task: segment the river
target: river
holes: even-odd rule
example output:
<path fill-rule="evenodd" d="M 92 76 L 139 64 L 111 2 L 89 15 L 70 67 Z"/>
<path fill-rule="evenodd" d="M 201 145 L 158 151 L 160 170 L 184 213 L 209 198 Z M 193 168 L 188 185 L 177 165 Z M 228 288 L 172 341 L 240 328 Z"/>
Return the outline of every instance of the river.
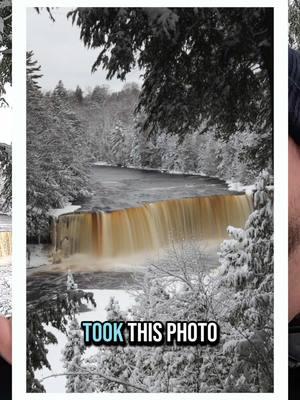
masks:
<path fill-rule="evenodd" d="M 2 232 L 11 231 L 11 227 L 12 221 L 11 216 L 8 216 L 10 215 L 0 213 L 0 231 Z"/>
<path fill-rule="evenodd" d="M 133 207 L 146 203 L 155 202 L 163 200 L 188 198 L 193 197 L 232 194 L 235 192 L 229 192 L 226 183 L 219 179 L 205 176 L 162 173 L 157 171 L 105 166 L 98 166 L 94 165 L 91 169 L 90 177 L 91 187 L 93 191 L 93 196 L 89 199 L 75 203 L 81 205 L 81 210 L 87 211 L 94 210 L 106 210 L 121 209 Z"/>
<path fill-rule="evenodd" d="M 174 227 L 178 230 L 178 218 L 191 230 L 195 231 L 200 227 L 198 222 L 194 228 L 195 220 L 200 220 L 201 224 L 208 225 L 212 223 L 207 214 L 214 216 L 214 225 L 218 225 L 218 215 L 213 215 L 222 208 L 221 216 L 227 222 L 234 224 L 236 220 L 231 220 L 231 215 L 242 212 L 231 199 L 239 201 L 244 196 L 237 196 L 238 192 L 229 192 L 226 183 L 218 179 L 204 176 L 172 174 L 134 169 L 103 166 L 92 166 L 90 175 L 93 197 L 74 204 L 80 205 L 80 214 L 76 213 L 67 216 L 67 223 L 59 229 L 64 233 L 60 237 L 69 236 L 73 234 L 82 235 L 75 240 L 91 242 L 95 239 L 89 235 L 83 228 L 82 221 L 80 226 L 82 232 L 78 234 L 78 218 L 87 218 L 91 214 L 101 210 L 102 219 L 100 225 L 107 224 L 99 240 L 103 242 L 103 235 L 109 236 L 109 249 L 104 252 L 100 258 L 79 254 L 74 254 L 57 264 L 52 264 L 46 253 L 50 251 L 47 247 L 42 257 L 40 248 L 32 248 L 32 253 L 41 260 L 39 268 L 28 269 L 28 301 L 37 300 L 42 295 L 49 293 L 55 289 L 63 291 L 66 286 L 66 274 L 69 269 L 73 271 L 75 279 L 81 289 L 125 289 L 134 285 L 133 273 L 138 274 L 143 273 L 143 267 L 151 262 L 149 255 L 145 256 L 143 246 L 154 240 L 156 245 L 155 249 L 155 258 L 167 255 L 156 247 L 170 234 L 168 229 Z M 215 267 L 218 263 L 217 248 L 221 240 L 219 236 L 215 241 L 208 240 L 202 241 L 206 262 L 209 267 Z M 227 202 L 216 203 L 216 210 L 212 208 L 210 201 L 218 200 L 225 198 Z M 204 206 L 199 205 L 197 198 L 205 199 Z M 89 228 L 89 221 L 84 223 L 89 229 L 88 232 L 95 232 L 94 228 Z M 126 251 L 131 245 L 131 255 L 127 257 Z M 152 225 L 153 212 L 155 212 L 156 224 Z M 162 223 L 169 226 L 166 231 L 161 227 Z M 117 236 L 117 243 L 112 247 L 110 243 L 114 241 Z M 126 215 L 114 215 L 122 210 Z M 242 215 L 243 222 L 247 213 L 248 209 Z M 225 208 L 230 199 L 230 209 Z M 182 203 L 181 199 L 186 199 L 189 203 Z M 198 207 L 203 208 L 199 215 Z M 64 232 L 66 224 L 68 232 Z M 190 213 L 191 206 L 195 209 Z M 149 204 L 153 205 L 150 211 Z M 113 222 L 109 220 L 114 217 Z M 135 217 L 136 221 L 132 222 Z"/>

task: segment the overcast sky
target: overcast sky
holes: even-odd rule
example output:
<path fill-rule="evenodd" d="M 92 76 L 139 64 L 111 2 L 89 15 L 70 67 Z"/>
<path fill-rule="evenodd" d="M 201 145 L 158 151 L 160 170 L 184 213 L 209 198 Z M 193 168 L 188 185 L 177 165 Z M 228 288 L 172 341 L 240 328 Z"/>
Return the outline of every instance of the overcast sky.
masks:
<path fill-rule="evenodd" d="M 40 84 L 44 90 L 50 90 L 54 88 L 59 80 L 63 81 L 66 88 L 74 90 L 78 84 L 85 91 L 88 87 L 92 88 L 97 85 L 108 85 L 111 91 L 117 91 L 121 89 L 125 83 L 115 79 L 108 81 L 105 78 L 106 74 L 105 71 L 99 70 L 92 74 L 90 69 L 98 54 L 98 50 L 90 50 L 85 48 L 79 37 L 80 32 L 78 26 L 72 26 L 71 19 L 67 20 L 66 15 L 68 9 L 64 8 L 54 9 L 53 14 L 56 21 L 52 22 L 44 9 L 39 15 L 33 8 L 27 10 L 27 49 L 34 51 L 35 57 L 41 65 L 44 76 L 40 79 Z M 126 82 L 135 82 L 142 83 L 139 77 L 140 72 L 136 70 L 131 72 L 126 78 Z"/>

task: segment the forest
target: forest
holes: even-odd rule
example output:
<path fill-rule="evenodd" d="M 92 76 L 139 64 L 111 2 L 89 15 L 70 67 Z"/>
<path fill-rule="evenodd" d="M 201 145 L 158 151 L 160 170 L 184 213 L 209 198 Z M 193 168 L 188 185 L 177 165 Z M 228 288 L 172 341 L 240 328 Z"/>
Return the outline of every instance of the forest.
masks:
<path fill-rule="evenodd" d="M 253 209 L 243 228 L 228 227 L 228 237 L 219 245 L 218 265 L 214 274 L 208 274 L 201 247 L 192 247 L 184 241 L 170 249 L 166 257 L 151 265 L 138 280 L 134 303 L 126 313 L 114 297 L 105 308 L 107 320 L 216 320 L 222 328 L 221 342 L 213 348 L 196 346 L 124 347 L 100 347 L 92 357 L 86 354 L 78 318 L 84 302 L 90 307 L 96 303 L 92 292 L 80 290 L 69 271 L 66 291 L 53 290 L 51 302 L 41 299 L 27 306 L 27 391 L 44 393 L 46 377 L 39 379 L 38 372 L 44 368 L 51 370 L 47 346 L 58 344 L 58 340 L 49 328 L 53 327 L 64 333 L 67 339 L 62 351 L 65 392 L 273 392 L 273 10 L 266 8 L 241 9 L 189 8 L 78 8 L 69 11 L 67 19 L 79 28 L 81 40 L 85 46 L 100 51 L 91 68 L 93 72 L 100 68 L 107 72 L 107 81 L 115 76 L 125 83 L 122 90 L 114 93 L 103 82 L 92 88 L 66 89 L 61 76 L 52 91 L 44 91 L 39 84 L 44 69 L 29 48 L 27 56 L 27 241 L 37 243 L 49 240 L 50 210 L 93 195 L 89 181 L 89 170 L 93 163 L 156 170 L 173 173 L 206 175 L 254 187 L 252 195 Z M 125 82 L 127 73 L 137 67 L 143 72 L 143 85 Z M 55 21 L 55 13 L 48 9 L 51 18 Z M 50 377 L 56 377 L 55 371 L 49 371 Z"/>
<path fill-rule="evenodd" d="M 0 1 L 0 107 L 7 107 L 8 105 L 5 94 L 7 86 L 11 84 L 11 74 L 12 52 L 12 15 L 11 0 Z M 11 148 L 8 144 L 3 144 L 0 136 L 0 211 L 5 212 L 11 209 Z"/>

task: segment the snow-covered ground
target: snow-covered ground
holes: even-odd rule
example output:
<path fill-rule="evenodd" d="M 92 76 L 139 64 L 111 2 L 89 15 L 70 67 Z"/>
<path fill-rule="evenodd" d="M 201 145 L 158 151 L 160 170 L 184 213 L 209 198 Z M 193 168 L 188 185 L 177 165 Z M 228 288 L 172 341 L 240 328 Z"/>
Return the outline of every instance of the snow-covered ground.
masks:
<path fill-rule="evenodd" d="M 244 185 L 239 182 L 236 182 L 231 180 L 227 180 L 226 182 L 228 186 L 228 190 L 233 191 L 243 192 L 247 194 L 247 195 L 251 195 L 255 189 L 255 185 Z"/>
<path fill-rule="evenodd" d="M 41 245 L 27 245 L 27 248 L 30 252 L 30 262 L 27 258 L 27 269 L 33 269 L 41 266 L 50 264 L 52 262 L 50 258 L 49 250 L 49 246 Z"/>
<path fill-rule="evenodd" d="M 108 304 L 111 297 L 115 297 L 119 302 L 122 311 L 127 311 L 130 306 L 134 303 L 134 297 L 124 290 L 87 290 L 94 293 L 94 298 L 98 306 L 87 312 L 80 313 L 78 316 L 79 323 L 84 320 L 91 320 L 106 321 L 106 313 L 105 308 Z M 36 372 L 36 378 L 41 379 L 52 374 L 63 373 L 62 351 L 67 341 L 65 334 L 51 326 L 46 328 L 54 334 L 58 340 L 58 344 L 47 346 L 48 354 L 48 360 L 53 371 L 50 371 L 46 368 Z M 42 382 L 47 392 L 58 393 L 65 393 L 65 383 L 66 381 L 65 376 L 60 376 L 47 379 Z M 97 353 L 98 347 L 92 346 L 87 349 L 85 355 L 87 356 Z"/>
<path fill-rule="evenodd" d="M 12 275 L 12 271 L 10 263 L 10 257 L 0 257 L 0 315 L 11 316 L 12 309 L 11 292 Z"/>
<path fill-rule="evenodd" d="M 72 205 L 71 203 L 67 203 L 63 208 L 51 209 L 49 210 L 48 214 L 53 217 L 56 218 L 57 218 L 61 215 L 74 212 L 82 207 L 78 205 Z"/>

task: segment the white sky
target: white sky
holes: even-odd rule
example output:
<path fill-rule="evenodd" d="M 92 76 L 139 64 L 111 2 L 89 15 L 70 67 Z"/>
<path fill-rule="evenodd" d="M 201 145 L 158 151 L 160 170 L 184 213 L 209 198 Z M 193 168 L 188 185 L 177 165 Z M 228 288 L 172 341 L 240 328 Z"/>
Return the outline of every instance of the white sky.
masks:
<path fill-rule="evenodd" d="M 83 90 L 98 85 L 108 85 L 112 91 L 117 91 L 121 89 L 125 83 L 115 79 L 108 81 L 105 79 L 106 71 L 99 70 L 92 74 L 91 68 L 99 52 L 98 50 L 93 50 L 85 48 L 79 37 L 80 33 L 78 26 L 72 26 L 71 20 L 66 18 L 66 14 L 69 10 L 65 8 L 54 9 L 53 14 L 56 21 L 52 22 L 44 9 L 39 15 L 32 7 L 27 10 L 27 49 L 34 51 L 35 57 L 41 65 L 44 76 L 40 79 L 40 84 L 44 90 L 50 90 L 54 88 L 59 80 L 62 80 L 66 88 L 73 89 L 79 84 Z M 139 77 L 140 72 L 136 70 L 128 74 L 126 82 L 135 82 L 142 83 Z"/>
<path fill-rule="evenodd" d="M 0 143 L 6 143 L 10 144 L 12 140 L 11 134 L 12 128 L 12 109 L 9 107 L 0 107 L 0 121 L 1 125 L 0 132 Z M 11 105 L 11 103 L 12 91 L 10 86 L 6 87 L 6 92 L 7 92 L 5 96 L 6 101 Z"/>

